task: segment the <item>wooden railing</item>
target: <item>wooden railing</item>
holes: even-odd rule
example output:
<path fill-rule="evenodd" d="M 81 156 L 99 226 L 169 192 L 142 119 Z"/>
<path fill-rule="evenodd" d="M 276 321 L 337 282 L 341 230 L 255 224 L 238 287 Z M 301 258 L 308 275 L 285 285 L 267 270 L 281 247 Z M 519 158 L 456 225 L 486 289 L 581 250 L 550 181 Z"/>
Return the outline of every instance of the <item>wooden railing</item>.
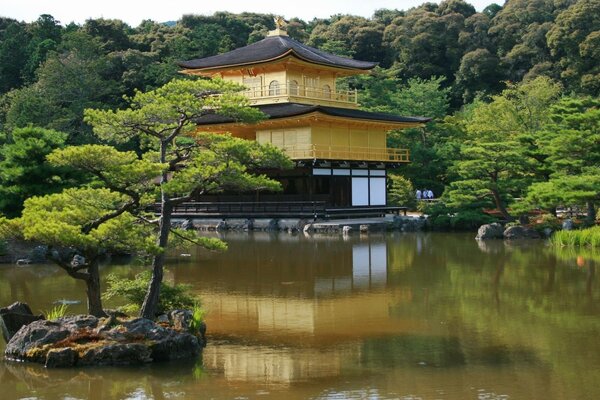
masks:
<path fill-rule="evenodd" d="M 315 159 L 334 160 L 380 161 L 385 162 L 399 162 L 404 163 L 409 162 L 409 149 L 403 149 L 380 148 L 366 147 L 330 146 L 326 145 L 304 144 L 302 145 L 287 145 L 283 147 L 284 152 L 292 159 L 297 160 Z"/>
<path fill-rule="evenodd" d="M 245 218 L 260 216 L 276 217 L 297 216 L 305 216 L 316 217 L 324 215 L 326 203 L 323 201 L 284 201 L 280 202 L 190 202 L 181 204 L 175 207 L 172 215 L 176 217 L 181 216 L 189 217 L 198 216 L 211 216 L 209 215 Z"/>
<path fill-rule="evenodd" d="M 252 87 L 243 93 L 250 99 L 273 99 L 281 97 L 297 97 L 306 99 L 321 100 L 356 105 L 358 104 L 358 95 L 357 90 L 345 90 L 325 89 L 322 87 L 314 87 L 289 83 L 285 84 L 281 83 L 280 84 L 271 86 L 260 86 Z"/>

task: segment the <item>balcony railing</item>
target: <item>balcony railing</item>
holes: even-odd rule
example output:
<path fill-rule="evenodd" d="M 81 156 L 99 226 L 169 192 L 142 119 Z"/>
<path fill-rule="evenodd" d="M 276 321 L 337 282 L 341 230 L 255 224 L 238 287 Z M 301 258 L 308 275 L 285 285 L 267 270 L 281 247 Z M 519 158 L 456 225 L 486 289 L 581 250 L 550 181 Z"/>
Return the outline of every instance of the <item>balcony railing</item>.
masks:
<path fill-rule="evenodd" d="M 356 90 L 348 90 L 341 91 L 332 89 L 313 87 L 302 85 L 298 85 L 291 83 L 281 84 L 276 85 L 252 87 L 243 93 L 254 103 L 258 103 L 275 102 L 283 98 L 291 99 L 295 98 L 311 100 L 320 103 L 341 103 L 356 106 L 358 105 L 358 95 Z"/>
<path fill-rule="evenodd" d="M 366 161 L 393 162 L 405 163 L 409 162 L 409 149 L 403 149 L 378 148 L 366 147 L 330 146 L 326 145 L 305 144 L 301 145 L 287 145 L 283 147 L 284 152 L 293 160 L 303 160 L 314 159 L 335 160 Z"/>

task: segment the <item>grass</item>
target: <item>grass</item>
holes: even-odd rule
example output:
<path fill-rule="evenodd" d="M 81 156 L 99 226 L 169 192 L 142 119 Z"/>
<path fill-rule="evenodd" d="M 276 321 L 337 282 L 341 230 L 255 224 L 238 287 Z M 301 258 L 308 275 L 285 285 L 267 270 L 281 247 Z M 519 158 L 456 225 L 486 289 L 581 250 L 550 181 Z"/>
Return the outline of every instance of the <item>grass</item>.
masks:
<path fill-rule="evenodd" d="M 205 311 L 201 308 L 199 303 L 195 303 L 192 309 L 192 320 L 190 323 L 190 330 L 193 334 L 198 336 L 200 335 L 200 331 L 201 323 L 202 323 L 204 319 Z"/>
<path fill-rule="evenodd" d="M 56 320 L 66 315 L 67 309 L 68 311 L 68 306 L 65 304 L 61 304 L 54 307 L 49 311 L 45 312 L 47 320 L 52 321 Z"/>
<path fill-rule="evenodd" d="M 560 247 L 587 247 L 596 248 L 600 247 L 600 225 L 595 227 L 580 230 L 566 231 L 565 230 L 556 232 L 551 239 L 553 245 Z"/>

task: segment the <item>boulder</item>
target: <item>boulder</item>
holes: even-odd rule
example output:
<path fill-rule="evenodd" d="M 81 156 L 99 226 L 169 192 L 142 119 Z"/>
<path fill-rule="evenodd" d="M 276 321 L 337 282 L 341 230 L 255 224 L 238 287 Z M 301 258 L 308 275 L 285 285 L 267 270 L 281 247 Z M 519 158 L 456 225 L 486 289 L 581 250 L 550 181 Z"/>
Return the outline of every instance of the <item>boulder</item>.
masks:
<path fill-rule="evenodd" d="M 77 364 L 83 366 L 96 366 L 119 365 L 132 365 L 148 363 L 152 361 L 150 347 L 144 343 L 115 343 L 95 347 L 91 347 L 83 352 L 79 358 Z"/>
<path fill-rule="evenodd" d="M 46 356 L 45 367 L 50 368 L 62 368 L 71 367 L 75 365 L 77 361 L 78 357 L 78 353 L 74 350 L 67 347 L 63 348 L 52 349 L 48 352 Z"/>
<path fill-rule="evenodd" d="M 539 233 L 535 230 L 531 228 L 520 226 L 510 226 L 504 230 L 503 234 L 504 238 L 509 240 L 528 239 L 539 239 L 540 237 Z"/>
<path fill-rule="evenodd" d="M 502 225 L 498 223 L 490 223 L 492 224 L 487 224 L 480 226 L 477 233 L 476 240 L 501 239 L 503 238 L 504 229 Z"/>
<path fill-rule="evenodd" d="M 8 343 L 5 350 L 5 356 L 10 359 L 23 360 L 28 360 L 38 362 L 45 363 L 46 359 L 46 352 L 40 350 L 47 346 L 61 341 L 70 336 L 71 332 L 66 326 L 57 321 L 39 320 L 33 322 L 19 330 L 11 339 Z"/>
<path fill-rule="evenodd" d="M 365 224 L 364 225 L 360 225 L 359 228 L 360 233 L 368 233 L 370 229 L 369 225 Z"/>
<path fill-rule="evenodd" d="M 342 231 L 343 235 L 348 235 L 352 232 L 353 228 L 350 226 L 343 226 Z"/>
<path fill-rule="evenodd" d="M 9 306 L 0 309 L 0 329 L 2 332 L 2 336 L 7 344 L 13 336 L 17 333 L 22 326 L 27 325 L 35 321 L 44 319 L 44 315 L 33 315 L 33 314 L 29 306 L 25 303 L 15 302 Z"/>
<path fill-rule="evenodd" d="M 173 310 L 168 314 L 170 322 L 174 329 L 182 330 L 185 331 L 189 331 L 191 322 L 193 318 L 192 312 L 188 310 Z"/>
<path fill-rule="evenodd" d="M 177 310 L 172 317 L 182 329 L 162 326 L 148 319 L 140 318 L 122 321 L 113 316 L 101 319 L 91 316 L 74 316 L 64 317 L 54 321 L 36 321 L 22 328 L 12 338 L 6 347 L 5 354 L 8 359 L 39 362 L 50 368 L 77 366 L 108 365 L 134 365 L 157 361 L 174 360 L 197 357 L 202 349 L 203 341 L 182 328 L 188 327 L 191 320 L 191 312 L 184 310 Z"/>
<path fill-rule="evenodd" d="M 565 219 L 562 223 L 562 230 L 566 230 L 569 231 L 574 229 L 574 224 L 572 220 L 570 219 Z"/>

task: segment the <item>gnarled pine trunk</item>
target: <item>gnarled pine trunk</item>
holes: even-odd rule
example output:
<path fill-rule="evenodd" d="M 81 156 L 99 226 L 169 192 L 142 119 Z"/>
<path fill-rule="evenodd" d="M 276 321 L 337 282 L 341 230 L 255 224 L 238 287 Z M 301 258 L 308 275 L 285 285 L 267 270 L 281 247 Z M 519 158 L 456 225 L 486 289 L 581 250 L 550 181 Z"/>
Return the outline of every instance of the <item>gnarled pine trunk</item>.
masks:
<path fill-rule="evenodd" d="M 92 260 L 87 268 L 88 276 L 85 280 L 86 284 L 86 289 L 88 308 L 88 314 L 98 317 L 106 317 L 107 315 L 103 309 L 101 297 L 100 280 L 98 265 L 97 260 Z"/>

